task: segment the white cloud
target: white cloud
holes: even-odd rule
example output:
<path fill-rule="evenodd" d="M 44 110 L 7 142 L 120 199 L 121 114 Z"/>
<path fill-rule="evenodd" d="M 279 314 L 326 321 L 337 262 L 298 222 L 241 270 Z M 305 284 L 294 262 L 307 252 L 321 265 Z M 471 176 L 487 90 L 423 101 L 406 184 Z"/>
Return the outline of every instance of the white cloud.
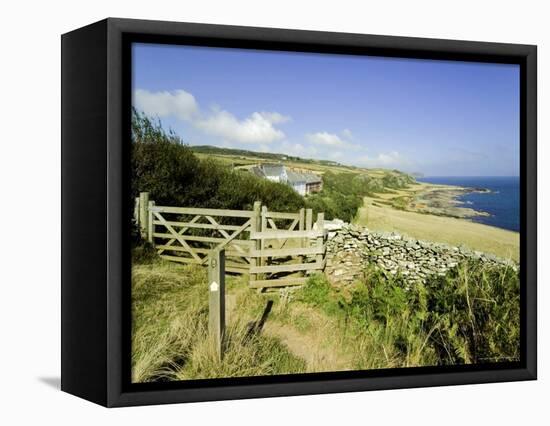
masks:
<path fill-rule="evenodd" d="M 191 120 L 199 111 L 198 105 L 193 95 L 183 90 L 178 90 L 170 92 L 166 91 L 154 92 L 150 92 L 146 90 L 138 89 L 134 93 L 134 106 L 148 115 L 162 117 L 173 116 L 186 121 Z"/>
<path fill-rule="evenodd" d="M 274 127 L 274 124 L 285 122 L 289 118 L 277 113 L 255 112 L 243 120 L 240 120 L 228 111 L 220 110 L 215 110 L 209 116 L 199 119 L 194 124 L 206 133 L 217 136 L 229 140 L 244 143 L 253 143 L 264 144 L 283 139 L 285 135 L 282 131 Z"/>
<path fill-rule="evenodd" d="M 359 159 L 358 163 L 366 167 L 394 168 L 406 166 L 410 163 L 396 151 L 392 151 L 387 153 L 380 153 L 376 156 L 373 157 L 369 156 L 364 156 Z"/>
<path fill-rule="evenodd" d="M 349 129 L 345 129 L 341 132 L 343 136 L 349 140 L 352 140 L 353 138 L 353 134 Z"/>
<path fill-rule="evenodd" d="M 326 132 L 318 132 L 316 133 L 311 133 L 306 135 L 307 140 L 312 143 L 320 145 L 336 147 L 334 146 L 343 146 L 347 143 L 337 135 Z"/>
<path fill-rule="evenodd" d="M 361 150 L 361 145 L 349 141 L 354 137 L 349 129 L 345 129 L 341 134 L 345 137 L 341 137 L 336 134 L 324 131 L 320 132 L 306 134 L 306 140 L 311 143 L 317 145 L 327 148 L 343 148 L 355 150 Z"/>
<path fill-rule="evenodd" d="M 263 145 L 284 139 L 285 134 L 275 126 L 289 121 L 291 118 L 277 112 L 254 112 L 247 117 L 241 120 L 231 113 L 219 108 L 214 108 L 208 113 L 202 112 L 193 95 L 183 90 L 152 92 L 138 88 L 134 93 L 134 106 L 148 115 L 158 117 L 165 117 L 172 116 L 190 123 L 208 134 L 220 137 L 222 140 L 241 143 L 253 143 Z"/>
<path fill-rule="evenodd" d="M 260 112 L 259 114 L 267 120 L 271 122 L 273 124 L 279 124 L 287 122 L 291 120 L 292 119 L 288 116 L 283 115 L 277 112 Z"/>
<path fill-rule="evenodd" d="M 314 146 L 310 145 L 304 145 L 300 143 L 293 143 L 289 141 L 283 141 L 282 143 L 278 144 L 275 150 L 279 152 L 294 156 L 311 157 L 315 156 L 317 154 L 317 150 Z"/>

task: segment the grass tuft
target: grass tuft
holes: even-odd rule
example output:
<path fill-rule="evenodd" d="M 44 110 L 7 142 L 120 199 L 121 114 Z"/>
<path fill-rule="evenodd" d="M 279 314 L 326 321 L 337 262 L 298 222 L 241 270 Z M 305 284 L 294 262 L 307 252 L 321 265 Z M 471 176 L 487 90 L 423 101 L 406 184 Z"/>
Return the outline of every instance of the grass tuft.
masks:
<path fill-rule="evenodd" d="M 208 336 L 208 301 L 207 278 L 205 269 L 198 266 L 183 266 L 158 260 L 145 264 L 134 264 L 132 272 L 132 304 L 133 308 L 132 345 L 132 381 L 138 382 L 279 374 L 304 371 L 305 365 L 303 361 L 289 353 L 277 340 L 251 332 L 250 315 L 236 315 L 228 326 L 225 341 L 227 346 L 222 361 L 218 360 L 213 346 Z"/>

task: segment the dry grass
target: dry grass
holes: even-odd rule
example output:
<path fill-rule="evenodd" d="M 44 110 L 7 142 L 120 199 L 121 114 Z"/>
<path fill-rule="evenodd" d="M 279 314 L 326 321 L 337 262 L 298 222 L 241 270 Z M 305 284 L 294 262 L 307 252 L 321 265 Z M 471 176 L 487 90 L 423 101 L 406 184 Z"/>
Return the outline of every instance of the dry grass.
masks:
<path fill-rule="evenodd" d="M 379 204 L 373 198 L 365 197 L 365 206 L 359 210 L 356 223 L 367 227 L 372 230 L 383 231 L 393 231 L 426 241 L 442 242 L 454 245 L 465 245 L 472 249 L 493 254 L 506 259 L 510 258 L 516 261 L 519 259 L 519 233 L 513 232 L 482 224 L 472 222 L 462 219 L 430 215 L 399 210 Z"/>
<path fill-rule="evenodd" d="M 132 381 L 137 382 L 265 375 L 305 371 L 305 362 L 294 356 L 276 339 L 251 332 L 251 326 L 257 318 L 254 313 L 262 311 L 262 307 L 252 292 L 248 291 L 247 303 L 237 302 L 238 310 L 232 314 L 227 329 L 225 354 L 222 360 L 218 359 L 207 330 L 208 312 L 208 293 L 204 267 L 184 266 L 158 261 L 149 264 L 134 265 L 132 271 L 132 311 L 133 315 L 132 340 Z M 229 283 L 228 293 L 233 293 L 240 283 Z"/>
<path fill-rule="evenodd" d="M 267 322 L 263 333 L 278 338 L 292 353 L 305 360 L 308 372 L 344 371 L 352 369 L 354 354 L 345 344 L 346 336 L 338 319 L 327 315 L 315 308 L 299 302 L 285 303 L 280 301 L 274 309 L 273 320 Z"/>

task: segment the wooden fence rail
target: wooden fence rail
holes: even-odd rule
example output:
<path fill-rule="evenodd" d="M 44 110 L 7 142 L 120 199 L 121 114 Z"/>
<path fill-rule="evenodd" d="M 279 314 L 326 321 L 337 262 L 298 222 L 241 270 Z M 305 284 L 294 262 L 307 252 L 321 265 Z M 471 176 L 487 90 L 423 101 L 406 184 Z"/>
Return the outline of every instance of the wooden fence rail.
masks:
<path fill-rule="evenodd" d="M 136 200 L 134 218 L 139 228 L 142 238 L 154 244 L 161 257 L 171 261 L 194 264 L 207 265 L 213 250 L 224 250 L 225 271 L 249 276 L 249 283 L 252 288 L 280 287 L 303 284 L 307 279 L 306 274 L 318 270 L 323 270 L 325 266 L 326 238 L 323 213 L 319 213 L 314 224 L 312 209 L 300 209 L 297 213 L 279 212 L 271 212 L 259 202 L 254 203 L 252 210 L 235 210 L 187 207 L 159 206 L 149 199 L 149 193 L 143 192 Z"/>

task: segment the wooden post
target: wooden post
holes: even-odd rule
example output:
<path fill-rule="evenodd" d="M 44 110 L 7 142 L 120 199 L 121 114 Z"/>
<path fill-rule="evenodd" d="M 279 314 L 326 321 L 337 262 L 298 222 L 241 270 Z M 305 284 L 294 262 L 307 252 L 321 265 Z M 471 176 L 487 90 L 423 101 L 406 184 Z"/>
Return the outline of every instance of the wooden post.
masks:
<path fill-rule="evenodd" d="M 251 232 L 260 232 L 262 224 L 261 223 L 261 201 L 255 201 L 253 209 L 253 215 L 251 219 Z M 259 257 L 251 257 L 251 267 L 259 266 L 261 262 Z M 254 248 L 256 250 L 261 250 L 261 240 L 256 240 Z M 250 276 L 250 280 L 257 280 L 260 275 L 251 273 Z"/>
<path fill-rule="evenodd" d="M 147 239 L 148 225 L 148 216 L 149 196 L 149 192 L 141 192 L 140 194 L 139 209 L 140 207 L 139 216 L 139 225 L 141 237 L 144 239 Z"/>
<path fill-rule="evenodd" d="M 138 197 L 136 197 L 134 203 L 134 208 L 133 217 L 135 224 L 139 226 L 139 219 L 140 211 L 139 202 L 140 198 Z"/>
<path fill-rule="evenodd" d="M 324 243 L 324 213 L 318 213 L 317 218 L 317 229 L 321 234 L 317 239 L 317 247 L 321 248 L 322 250 Z M 324 254 L 321 253 L 316 255 L 316 263 L 320 264 L 323 262 L 324 258 Z"/>
<path fill-rule="evenodd" d="M 302 207 L 299 211 L 299 222 L 298 227 L 299 231 L 304 231 L 305 229 L 305 209 L 303 208 Z M 299 245 L 303 248 L 306 247 L 306 239 L 304 238 L 302 238 L 300 242 L 301 244 Z"/>
<path fill-rule="evenodd" d="M 302 208 L 299 211 L 299 217 L 298 230 L 300 231 L 304 231 L 305 229 L 305 210 L 306 209 Z M 302 238 L 299 240 L 300 248 L 304 248 L 307 247 L 307 238 Z M 306 256 L 302 255 L 301 257 L 300 255 L 300 260 L 303 264 L 306 260 Z"/>
<path fill-rule="evenodd" d="M 155 227 L 153 222 L 154 222 L 153 214 L 152 209 L 154 207 L 155 203 L 154 201 L 149 201 L 148 206 L 148 217 L 147 222 L 148 226 L 147 231 L 147 240 L 151 243 L 153 243 L 153 236 Z"/>
<path fill-rule="evenodd" d="M 210 252 L 208 264 L 209 300 L 209 336 L 213 340 L 218 358 L 221 360 L 223 353 L 223 342 L 225 331 L 225 249 L 215 249 Z"/>
<path fill-rule="evenodd" d="M 267 231 L 267 206 L 262 206 L 261 211 L 261 221 L 260 232 L 263 232 Z M 261 257 L 260 257 L 258 262 L 260 266 L 262 266 L 266 264 L 265 258 Z M 264 250 L 266 245 L 265 244 L 265 240 L 261 239 L 263 240 L 260 240 L 260 250 Z"/>
<path fill-rule="evenodd" d="M 264 232 L 267 231 L 267 206 L 262 206 L 261 220 L 260 227 L 260 232 Z M 263 266 L 267 263 L 267 259 L 264 257 L 259 257 L 258 260 L 258 264 L 259 266 Z M 260 240 L 260 250 L 263 251 L 265 250 L 265 240 L 261 239 L 263 240 Z"/>
<path fill-rule="evenodd" d="M 306 209 L 305 228 L 306 231 L 308 231 L 312 230 L 312 226 L 313 214 L 312 209 Z M 311 246 L 311 245 L 308 238 L 307 241 L 307 247 Z"/>

